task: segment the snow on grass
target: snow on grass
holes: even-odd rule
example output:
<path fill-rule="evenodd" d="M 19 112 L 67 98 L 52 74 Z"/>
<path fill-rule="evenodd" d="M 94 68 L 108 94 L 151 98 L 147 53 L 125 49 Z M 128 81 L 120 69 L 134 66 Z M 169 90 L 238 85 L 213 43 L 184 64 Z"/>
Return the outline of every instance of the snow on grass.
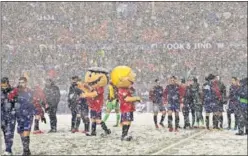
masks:
<path fill-rule="evenodd" d="M 99 124 L 97 127 L 97 137 L 90 137 L 86 136 L 82 133 L 73 133 L 69 132 L 70 129 L 71 115 L 58 115 L 58 133 L 51 134 L 47 133 L 38 135 L 31 134 L 31 143 L 30 147 L 33 155 L 85 155 L 83 154 L 92 155 L 132 155 L 151 154 L 159 150 L 188 137 L 197 132 L 197 130 L 185 130 L 181 129 L 179 133 L 169 132 L 167 128 L 162 128 L 156 130 L 153 123 L 153 114 L 149 113 L 135 113 L 134 121 L 130 129 L 129 134 L 133 136 L 134 140 L 130 142 L 120 141 L 121 131 L 121 127 L 113 127 L 116 118 L 115 114 L 112 114 L 107 122 L 107 126 L 112 130 L 112 134 L 104 138 L 99 135 L 103 132 Z M 174 147 L 168 150 L 163 154 L 182 154 L 180 155 L 189 154 L 205 154 L 203 155 L 212 154 L 219 155 L 226 154 L 230 155 L 239 154 L 247 154 L 247 140 L 246 136 L 235 136 L 233 131 L 212 131 L 193 139 L 179 147 Z M 14 154 L 22 154 L 22 146 L 20 138 L 18 134 L 15 134 L 13 149 Z M 40 129 L 47 132 L 49 129 L 49 123 L 46 124 L 40 123 Z M 180 125 L 183 126 L 183 118 L 181 113 L 180 116 Z M 2 136 L 2 149 L 4 149 L 4 142 Z M 81 122 L 80 129 L 83 130 L 83 125 Z M 159 115 L 158 122 L 160 119 L 161 115 Z M 167 121 L 165 121 L 166 126 L 167 127 Z"/>

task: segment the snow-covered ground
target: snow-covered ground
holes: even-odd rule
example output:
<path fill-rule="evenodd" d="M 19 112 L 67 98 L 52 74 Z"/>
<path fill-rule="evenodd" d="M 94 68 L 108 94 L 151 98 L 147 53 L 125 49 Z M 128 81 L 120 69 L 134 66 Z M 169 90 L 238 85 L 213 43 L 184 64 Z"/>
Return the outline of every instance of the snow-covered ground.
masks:
<path fill-rule="evenodd" d="M 44 133 L 46 134 L 31 135 L 31 143 L 30 147 L 33 155 L 89 155 L 152 155 L 150 154 L 174 155 L 247 155 L 247 136 L 238 136 L 234 135 L 235 131 L 208 131 L 203 129 L 199 130 L 194 129 L 192 130 L 184 130 L 182 129 L 178 132 L 168 132 L 167 128 L 163 129 L 161 128 L 156 130 L 153 124 L 153 115 L 150 113 L 135 113 L 135 120 L 131 126 L 130 133 L 135 139 L 130 142 L 120 141 L 121 129 L 120 127 L 112 127 L 115 123 L 115 114 L 112 114 L 107 122 L 107 126 L 111 129 L 112 133 L 111 135 L 103 138 L 100 136 L 101 130 L 100 126 L 97 127 L 97 137 L 88 137 L 81 133 L 73 133 L 75 134 L 69 133 L 71 117 L 70 115 L 58 115 L 58 133 L 52 134 Z M 13 149 L 14 154 L 22 154 L 22 146 L 19 135 L 15 134 Z M 45 124 L 41 123 L 39 128 L 47 132 L 49 129 L 49 123 Z M 181 113 L 180 115 L 181 120 L 180 125 L 183 126 L 183 118 Z M 3 137 L 2 138 L 2 153 L 4 148 Z M 83 129 L 83 123 L 79 128 Z M 167 116 L 166 118 L 166 128 L 167 126 Z M 191 137 L 196 134 L 198 136 Z M 224 120 L 226 124 L 226 117 Z"/>

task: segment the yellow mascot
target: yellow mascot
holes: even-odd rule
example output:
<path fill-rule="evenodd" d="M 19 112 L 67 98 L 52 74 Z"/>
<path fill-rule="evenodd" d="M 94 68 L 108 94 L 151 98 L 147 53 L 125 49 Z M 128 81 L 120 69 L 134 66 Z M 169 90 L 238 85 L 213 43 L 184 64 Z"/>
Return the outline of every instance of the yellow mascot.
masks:
<path fill-rule="evenodd" d="M 104 101 L 104 88 L 108 83 L 108 72 L 106 69 L 98 67 L 89 68 L 85 76 L 85 82 L 80 84 L 78 84 L 78 86 L 83 92 L 81 95 L 82 98 L 86 98 L 87 100 L 88 105 L 90 109 L 90 116 L 92 125 L 91 126 L 91 134 L 86 134 L 89 136 L 96 136 L 96 124 L 100 124 L 105 133 L 101 135 L 107 135 L 111 133 L 110 129 L 108 129 L 106 125 L 102 120 L 101 118 L 102 114 L 102 109 Z"/>
<path fill-rule="evenodd" d="M 135 80 L 135 74 L 130 67 L 126 66 L 118 66 L 114 68 L 111 73 L 111 81 L 118 89 L 118 99 L 120 103 L 121 116 L 122 132 L 121 140 L 129 141 L 133 138 L 130 136 L 128 136 L 128 132 L 131 125 L 131 123 L 133 120 L 133 113 L 135 110 L 135 108 L 134 103 L 141 100 L 140 97 L 134 96 L 133 95 L 133 88 L 132 86 Z"/>

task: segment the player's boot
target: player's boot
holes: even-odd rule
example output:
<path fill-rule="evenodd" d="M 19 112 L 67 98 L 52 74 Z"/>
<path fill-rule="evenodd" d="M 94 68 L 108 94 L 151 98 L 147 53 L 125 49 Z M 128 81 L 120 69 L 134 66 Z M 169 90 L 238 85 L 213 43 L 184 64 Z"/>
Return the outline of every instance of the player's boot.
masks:
<path fill-rule="evenodd" d="M 103 130 L 104 130 L 106 135 L 111 134 L 111 130 L 107 128 L 106 124 L 104 123 L 106 122 L 101 122 L 101 126 Z"/>
<path fill-rule="evenodd" d="M 76 129 L 71 129 L 73 130 L 70 132 L 74 133 L 78 131 Z"/>
<path fill-rule="evenodd" d="M 56 133 L 57 131 L 55 129 L 51 129 L 48 133 Z"/>
<path fill-rule="evenodd" d="M 197 128 L 196 129 L 200 127 L 199 124 L 199 122 L 196 122 L 196 125 L 193 126 L 193 128 Z"/>
<path fill-rule="evenodd" d="M 88 132 L 85 132 L 86 137 L 87 136 L 91 136 L 92 135 Z"/>
<path fill-rule="evenodd" d="M 107 130 L 103 133 L 101 133 L 102 138 L 103 137 L 108 135 L 111 134 L 111 130 L 109 129 Z"/>
<path fill-rule="evenodd" d="M 169 132 L 172 132 L 173 130 L 172 124 L 170 124 L 168 125 L 169 129 Z"/>
<path fill-rule="evenodd" d="M 190 127 L 190 123 L 185 122 L 184 127 L 182 128 L 187 129 L 187 127 Z"/>
<path fill-rule="evenodd" d="M 122 138 L 121 136 L 121 141 L 131 141 L 132 140 L 132 136 L 123 136 Z"/>
<path fill-rule="evenodd" d="M 164 128 L 165 127 L 163 123 L 161 121 L 159 125 Z"/>
<path fill-rule="evenodd" d="M 90 135 L 86 135 L 89 136 L 96 136 L 96 131 L 92 131 Z"/>
<path fill-rule="evenodd" d="M 134 138 L 132 136 L 127 136 L 126 141 L 130 141 Z"/>
<path fill-rule="evenodd" d="M 23 156 L 31 156 L 31 153 L 29 149 L 28 151 L 24 151 L 22 155 Z"/>
<path fill-rule="evenodd" d="M 159 128 L 158 124 L 155 124 L 155 128 L 158 129 L 159 129 Z"/>
<path fill-rule="evenodd" d="M 34 131 L 33 134 L 43 134 L 44 132 L 40 130 L 36 130 L 38 131 Z"/>
<path fill-rule="evenodd" d="M 5 151 L 3 155 L 12 155 L 12 153 L 10 152 Z"/>
<path fill-rule="evenodd" d="M 239 132 L 234 135 L 238 135 L 243 136 L 244 134 L 244 132 L 240 130 Z"/>

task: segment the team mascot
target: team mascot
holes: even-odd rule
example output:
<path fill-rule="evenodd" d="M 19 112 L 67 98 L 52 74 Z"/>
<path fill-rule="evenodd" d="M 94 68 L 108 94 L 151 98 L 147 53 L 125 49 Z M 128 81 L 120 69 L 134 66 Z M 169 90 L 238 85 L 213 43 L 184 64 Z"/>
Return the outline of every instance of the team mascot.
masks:
<path fill-rule="evenodd" d="M 128 136 L 128 132 L 131 125 L 131 123 L 133 120 L 133 113 L 135 110 L 134 102 L 138 102 L 142 99 L 139 98 L 141 97 L 133 96 L 133 88 L 132 86 L 135 80 L 135 74 L 130 67 L 126 66 L 118 66 L 114 68 L 111 73 L 111 81 L 115 87 L 116 86 L 118 89 L 118 100 L 120 104 L 121 115 L 122 133 L 121 140 L 129 141 L 133 138 L 130 136 Z"/>
<path fill-rule="evenodd" d="M 85 76 L 85 83 L 79 87 L 83 92 L 80 96 L 87 99 L 87 102 L 90 109 L 90 116 L 92 125 L 91 126 L 91 132 L 90 136 L 96 136 L 96 124 L 100 124 L 105 133 L 101 135 L 107 135 L 111 133 L 110 129 L 108 129 L 106 125 L 102 120 L 101 118 L 102 114 L 102 109 L 104 101 L 104 88 L 108 83 L 108 72 L 106 69 L 98 67 L 93 67 L 89 69 L 88 70 Z"/>

